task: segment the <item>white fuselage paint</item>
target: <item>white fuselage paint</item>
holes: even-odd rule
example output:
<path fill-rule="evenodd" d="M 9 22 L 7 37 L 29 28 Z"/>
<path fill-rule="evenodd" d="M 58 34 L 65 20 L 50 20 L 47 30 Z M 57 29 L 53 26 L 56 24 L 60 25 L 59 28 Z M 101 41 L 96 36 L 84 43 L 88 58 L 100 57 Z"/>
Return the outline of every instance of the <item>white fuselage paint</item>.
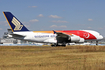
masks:
<path fill-rule="evenodd" d="M 57 43 L 56 36 L 56 34 L 50 33 L 35 33 L 32 31 L 26 31 L 24 32 L 14 32 L 14 34 L 16 34 L 20 35 L 25 36 L 24 39 L 25 40 L 38 42 L 44 43 L 42 42 L 51 43 Z"/>

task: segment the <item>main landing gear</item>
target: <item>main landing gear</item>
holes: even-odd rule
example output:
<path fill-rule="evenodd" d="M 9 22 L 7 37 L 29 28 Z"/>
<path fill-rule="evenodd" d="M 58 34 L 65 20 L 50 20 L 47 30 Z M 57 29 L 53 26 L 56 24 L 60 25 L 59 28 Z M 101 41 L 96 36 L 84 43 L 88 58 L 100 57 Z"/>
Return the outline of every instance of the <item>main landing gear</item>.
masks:
<path fill-rule="evenodd" d="M 50 46 L 54 47 L 61 46 L 65 47 L 66 45 L 65 41 L 64 43 L 59 43 L 61 44 L 55 43 Z"/>
<path fill-rule="evenodd" d="M 98 41 L 96 41 L 96 45 L 98 45 Z"/>

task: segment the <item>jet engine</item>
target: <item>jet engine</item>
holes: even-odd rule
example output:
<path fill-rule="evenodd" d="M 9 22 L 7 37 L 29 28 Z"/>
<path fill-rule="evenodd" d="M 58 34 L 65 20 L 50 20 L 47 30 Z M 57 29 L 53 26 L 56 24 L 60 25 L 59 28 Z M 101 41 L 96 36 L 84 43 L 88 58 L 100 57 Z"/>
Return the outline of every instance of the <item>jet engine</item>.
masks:
<path fill-rule="evenodd" d="M 81 39 L 80 38 L 79 36 L 72 35 L 74 36 L 70 36 L 70 41 L 73 42 L 77 42 Z"/>
<path fill-rule="evenodd" d="M 84 38 L 80 38 L 79 43 L 83 43 L 85 41 Z"/>
<path fill-rule="evenodd" d="M 80 36 L 72 35 L 74 36 L 69 36 L 68 40 L 70 40 L 70 42 L 75 42 L 79 43 L 80 41 L 80 43 L 84 42 L 84 39 L 79 37 Z"/>

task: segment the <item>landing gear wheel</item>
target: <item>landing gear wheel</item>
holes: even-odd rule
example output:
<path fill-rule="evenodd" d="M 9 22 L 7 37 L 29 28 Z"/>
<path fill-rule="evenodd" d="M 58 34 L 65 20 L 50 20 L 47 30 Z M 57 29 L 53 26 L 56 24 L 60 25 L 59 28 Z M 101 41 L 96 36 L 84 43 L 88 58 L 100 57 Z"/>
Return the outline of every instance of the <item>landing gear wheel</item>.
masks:
<path fill-rule="evenodd" d="M 55 47 L 58 45 L 55 43 L 50 46 Z"/>
<path fill-rule="evenodd" d="M 56 45 L 58 44 L 54 44 L 54 47 L 58 46 Z"/>
<path fill-rule="evenodd" d="M 96 45 L 98 45 L 98 41 L 96 41 Z"/>
<path fill-rule="evenodd" d="M 62 45 L 65 47 L 66 47 L 66 45 Z"/>
<path fill-rule="evenodd" d="M 63 46 L 65 47 L 66 45 L 65 41 L 62 45 Z"/>

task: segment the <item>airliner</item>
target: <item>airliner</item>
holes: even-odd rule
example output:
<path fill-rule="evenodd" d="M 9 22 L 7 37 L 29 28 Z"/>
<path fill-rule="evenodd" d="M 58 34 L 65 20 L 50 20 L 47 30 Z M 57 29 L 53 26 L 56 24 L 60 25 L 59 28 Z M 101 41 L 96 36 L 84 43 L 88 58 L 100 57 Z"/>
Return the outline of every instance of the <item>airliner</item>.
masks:
<path fill-rule="evenodd" d="M 57 45 L 66 46 L 67 43 L 84 43 L 86 41 L 96 41 L 96 45 L 98 45 L 98 41 L 103 39 L 103 36 L 99 33 L 95 31 L 91 30 L 59 30 L 43 31 L 31 31 L 26 28 L 11 12 L 3 12 L 4 15 L 12 31 L 13 32 L 9 34 L 13 37 L 13 38 L 22 40 L 35 42 L 42 43 L 50 43 L 52 47 L 53 46 L 59 46 Z"/>

